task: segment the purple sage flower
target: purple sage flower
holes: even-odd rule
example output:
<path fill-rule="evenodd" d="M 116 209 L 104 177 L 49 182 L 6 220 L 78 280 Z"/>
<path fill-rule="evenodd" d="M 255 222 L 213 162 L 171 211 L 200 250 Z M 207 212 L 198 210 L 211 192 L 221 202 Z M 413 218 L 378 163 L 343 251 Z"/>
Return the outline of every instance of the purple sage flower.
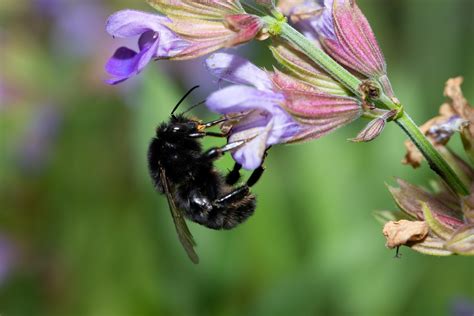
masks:
<path fill-rule="evenodd" d="M 207 59 L 206 66 L 211 73 L 219 78 L 235 84 L 213 93 L 207 100 L 207 106 L 213 111 L 231 117 L 235 114 L 246 114 L 233 123 L 230 133 L 229 142 L 245 140 L 246 144 L 236 150 L 233 154 L 234 159 L 248 169 L 255 169 L 260 165 L 266 148 L 271 145 L 282 143 L 294 143 L 318 138 L 352 121 L 361 115 L 361 106 L 354 98 L 337 95 L 333 95 L 317 90 L 312 86 L 277 71 L 273 72 L 266 72 L 241 57 L 221 53 L 217 53 Z"/>
<path fill-rule="evenodd" d="M 383 88 L 385 93 L 396 101 L 391 85 L 387 77 L 387 69 L 385 59 L 372 30 L 366 18 L 354 0 L 308 0 L 301 3 L 295 3 L 286 10 L 292 19 L 294 12 L 308 11 L 308 3 L 312 3 L 313 11 L 318 13 L 311 15 L 305 15 L 305 19 L 299 20 L 295 23 L 295 27 L 304 33 L 307 38 L 314 40 L 317 46 L 321 46 L 329 55 L 341 64 L 357 74 L 362 79 L 374 79 L 379 81 Z M 322 8 L 318 11 L 318 7 Z"/>
<path fill-rule="evenodd" d="M 167 0 L 149 0 L 150 5 L 162 12 L 165 16 L 130 10 L 122 10 L 112 15 L 107 22 L 107 30 L 112 36 L 123 37 L 140 36 L 138 41 L 139 51 L 137 52 L 125 47 L 120 47 L 106 65 L 106 71 L 114 77 L 107 82 L 115 84 L 125 80 L 138 73 L 153 59 L 167 59 L 180 60 L 191 59 L 208 54 L 221 48 L 235 46 L 249 41 L 255 38 L 263 39 L 260 33 L 264 25 L 260 18 L 246 13 L 238 0 L 215 0 L 204 3 L 197 1 Z"/>
<path fill-rule="evenodd" d="M 237 84 L 225 88 L 211 94 L 206 101 L 207 105 L 212 111 L 226 115 L 237 113 L 247 113 L 243 118 L 233 125 L 228 143 L 246 139 L 247 143 L 233 152 L 233 158 L 245 168 L 251 170 L 257 168 L 261 163 L 266 148 L 271 145 L 288 142 L 304 129 L 302 125 L 296 122 L 280 105 L 285 102 L 284 95 L 274 90 L 271 78 L 266 72 L 241 57 L 222 53 L 218 53 L 209 57 L 206 61 L 206 66 L 211 73 L 219 78 Z"/>
<path fill-rule="evenodd" d="M 369 78 L 377 78 L 386 75 L 386 65 L 384 57 L 380 49 L 374 34 L 366 18 L 357 5 L 354 0 L 325 0 L 323 13 L 318 18 L 313 21 L 313 25 L 317 33 L 323 46 L 331 56 L 341 63 L 350 68 Z"/>
<path fill-rule="evenodd" d="M 140 72 L 152 59 L 165 58 L 169 58 L 174 56 L 189 46 L 188 42 L 182 39 L 163 24 L 170 21 L 167 17 L 133 10 L 122 10 L 110 16 L 107 22 L 107 32 L 115 37 L 126 37 L 139 36 L 138 43 L 139 51 L 137 52 L 126 47 L 120 47 L 109 60 L 106 65 L 106 71 L 114 77 L 106 81 L 111 84 L 116 84 L 123 81 Z"/>

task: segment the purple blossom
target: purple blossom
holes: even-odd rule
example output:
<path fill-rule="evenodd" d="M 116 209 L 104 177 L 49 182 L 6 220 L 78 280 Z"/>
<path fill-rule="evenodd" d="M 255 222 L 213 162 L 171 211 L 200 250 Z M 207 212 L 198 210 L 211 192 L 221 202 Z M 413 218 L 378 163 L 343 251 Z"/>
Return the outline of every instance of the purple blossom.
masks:
<path fill-rule="evenodd" d="M 193 59 L 210 53 L 222 48 L 240 45 L 256 38 L 262 40 L 269 35 L 261 33 L 264 23 L 260 17 L 246 13 L 239 0 L 215 0 L 207 2 L 180 0 L 153 0 L 148 3 L 164 15 L 158 15 L 132 10 L 122 10 L 112 15 L 107 22 L 107 31 L 113 36 L 121 37 L 140 36 L 138 43 L 139 48 L 138 52 L 125 47 L 120 47 L 108 62 L 105 70 L 114 77 L 107 82 L 114 85 L 138 73 L 153 59 L 161 59 L 180 60 Z"/>
<path fill-rule="evenodd" d="M 236 123 L 232 122 L 232 126 L 229 138 L 229 142 L 244 140 L 247 142 L 233 153 L 233 158 L 247 169 L 255 169 L 260 165 L 266 148 L 271 145 L 282 143 L 294 143 L 318 138 L 357 119 L 362 113 L 360 102 L 351 97 L 342 95 L 335 95 L 322 91 L 308 83 L 284 74 L 279 71 L 267 72 L 259 68 L 241 57 L 220 53 L 207 58 L 206 64 L 209 71 L 219 78 L 236 84 L 213 93 L 207 100 L 208 107 L 213 111 L 231 117 L 236 114 L 245 114 L 239 117 Z"/>
<path fill-rule="evenodd" d="M 380 49 L 374 34 L 366 18 L 356 4 L 354 0 L 320 0 L 319 3 L 323 5 L 322 13 L 312 18 L 302 22 L 297 26 L 304 32 L 307 37 L 317 39 L 328 53 L 340 63 L 357 72 L 364 77 L 369 78 L 378 78 L 386 75 L 386 65 L 384 57 Z"/>
<path fill-rule="evenodd" d="M 288 142 L 304 128 L 301 124 L 297 123 L 280 105 L 285 102 L 284 95 L 274 90 L 270 76 L 264 71 L 241 57 L 222 53 L 218 53 L 209 57 L 206 61 L 206 66 L 211 73 L 219 78 L 237 84 L 225 88 L 211 94 L 207 100 L 207 106 L 213 111 L 225 115 L 237 113 L 247 113 L 244 117 L 232 126 L 229 142 L 245 140 L 245 144 L 233 152 L 233 158 L 245 168 L 251 170 L 257 168 L 262 162 L 262 158 L 266 149 L 271 145 Z"/>
<path fill-rule="evenodd" d="M 321 36 L 334 40 L 338 40 L 335 32 L 333 15 L 333 11 L 332 9 L 334 0 L 320 0 L 321 4 L 323 8 L 322 14 L 313 22 L 313 26 Z"/>
<path fill-rule="evenodd" d="M 189 46 L 189 43 L 181 38 L 169 29 L 165 24 L 170 21 L 167 17 L 134 10 L 122 10 L 109 17 L 106 28 L 108 33 L 115 37 L 125 37 L 140 36 L 138 40 L 138 52 L 126 47 L 119 47 L 106 64 L 106 71 L 113 77 L 106 81 L 111 84 L 116 84 L 125 80 L 139 73 L 152 59 L 169 58 L 174 56 L 182 51 Z"/>

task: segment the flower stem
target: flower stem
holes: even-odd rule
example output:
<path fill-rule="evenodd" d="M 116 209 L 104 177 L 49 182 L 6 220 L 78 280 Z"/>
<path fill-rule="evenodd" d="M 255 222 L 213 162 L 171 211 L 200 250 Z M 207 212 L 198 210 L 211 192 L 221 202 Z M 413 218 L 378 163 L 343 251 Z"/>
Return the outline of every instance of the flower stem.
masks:
<path fill-rule="evenodd" d="M 279 36 L 303 52 L 316 63 L 330 74 L 333 78 L 337 80 L 345 86 L 359 98 L 363 98 L 362 93 L 359 88 L 363 81 L 360 80 L 334 60 L 321 49 L 316 46 L 307 38 L 284 21 L 268 16 L 261 17 L 266 23 L 274 36 Z M 429 164 L 430 168 L 438 174 L 453 190 L 462 195 L 468 195 L 469 191 L 465 184 L 460 180 L 458 176 L 425 136 L 418 127 L 404 110 L 400 104 L 396 103 L 382 91 L 379 99 L 374 101 L 378 104 L 390 110 L 396 109 L 401 111 L 394 121 L 398 124 L 420 151 Z"/>
<path fill-rule="evenodd" d="M 454 171 L 435 148 L 432 145 L 406 112 L 405 112 L 395 121 L 409 137 L 411 140 L 417 147 L 423 155 L 429 164 L 430 168 L 438 174 L 443 179 L 444 179 L 453 190 L 462 195 L 468 195 L 469 191 L 465 184 L 460 179 Z"/>

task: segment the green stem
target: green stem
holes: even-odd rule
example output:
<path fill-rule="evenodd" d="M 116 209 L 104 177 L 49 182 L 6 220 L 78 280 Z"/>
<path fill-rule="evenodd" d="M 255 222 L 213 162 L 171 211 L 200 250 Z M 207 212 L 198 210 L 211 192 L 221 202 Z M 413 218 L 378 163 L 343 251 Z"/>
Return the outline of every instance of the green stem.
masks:
<path fill-rule="evenodd" d="M 359 88 L 362 82 L 338 63 L 334 60 L 321 49 L 315 46 L 312 42 L 299 32 L 289 25 L 282 19 L 278 19 L 268 16 L 261 17 L 266 23 L 272 35 L 279 36 L 298 48 L 333 77 L 349 89 L 359 98 L 363 97 Z M 409 116 L 402 108 L 400 104 L 396 103 L 382 91 L 379 99 L 375 101 L 377 104 L 391 110 L 394 109 L 401 111 L 395 121 L 415 144 L 427 161 L 432 170 L 436 172 L 453 190 L 462 195 L 468 195 L 469 191 L 465 184 L 459 178 L 453 170 L 429 141 Z"/>
<path fill-rule="evenodd" d="M 408 114 L 404 112 L 399 118 L 395 121 L 410 138 L 411 140 L 417 147 L 423 155 L 429 164 L 430 168 L 443 178 L 453 190 L 462 195 L 468 195 L 469 191 L 465 184 L 462 182 L 454 171 L 440 154 L 428 140 L 413 121 Z"/>

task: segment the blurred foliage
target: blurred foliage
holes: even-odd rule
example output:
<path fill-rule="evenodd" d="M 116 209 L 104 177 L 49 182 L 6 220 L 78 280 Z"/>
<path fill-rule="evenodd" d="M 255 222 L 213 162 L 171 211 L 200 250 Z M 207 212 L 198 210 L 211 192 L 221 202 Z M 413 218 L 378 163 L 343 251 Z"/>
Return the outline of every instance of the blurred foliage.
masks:
<path fill-rule="evenodd" d="M 0 310 L 1 316 L 40 315 L 393 315 L 448 315 L 457 300 L 474 301 L 473 263 L 469 258 L 430 258 L 404 249 L 402 260 L 393 259 L 394 253 L 386 249 L 380 227 L 372 216 L 372 210 L 395 208 L 383 182 L 393 182 L 394 175 L 425 186 L 433 175 L 426 167 L 415 171 L 399 163 L 404 153 L 402 132 L 392 123 L 373 144 L 352 144 L 345 140 L 355 135 L 365 122 L 358 122 L 320 140 L 305 144 L 273 147 L 267 161 L 267 171 L 253 191 L 259 196 L 257 212 L 247 223 L 232 231 L 212 231 L 191 223 L 190 227 L 197 241 L 201 263 L 195 267 L 189 262 L 176 237 L 165 199 L 154 191 L 146 170 L 146 148 L 157 124 L 167 119 L 172 106 L 192 84 L 201 83 L 206 87 L 190 104 L 218 87 L 206 74 L 200 61 L 181 63 L 157 62 L 138 77 L 113 87 L 104 84 L 103 64 L 122 40 L 113 41 L 104 31 L 104 22 L 108 14 L 122 8 L 148 9 L 145 4 L 132 1 L 7 0 L 0 2 Z M 386 56 L 394 89 L 416 121 L 421 122 L 434 115 L 443 100 L 442 89 L 446 79 L 460 74 L 465 77 L 464 91 L 468 99 L 474 100 L 474 2 L 470 0 L 358 0 L 370 20 Z M 262 43 L 246 47 L 242 53 L 268 67 L 272 62 Z M 208 119 L 214 117 L 203 107 L 194 111 L 196 116 Z M 224 170 L 232 166 L 227 157 L 217 164 Z M 205 140 L 205 146 L 219 145 L 219 140 Z"/>

